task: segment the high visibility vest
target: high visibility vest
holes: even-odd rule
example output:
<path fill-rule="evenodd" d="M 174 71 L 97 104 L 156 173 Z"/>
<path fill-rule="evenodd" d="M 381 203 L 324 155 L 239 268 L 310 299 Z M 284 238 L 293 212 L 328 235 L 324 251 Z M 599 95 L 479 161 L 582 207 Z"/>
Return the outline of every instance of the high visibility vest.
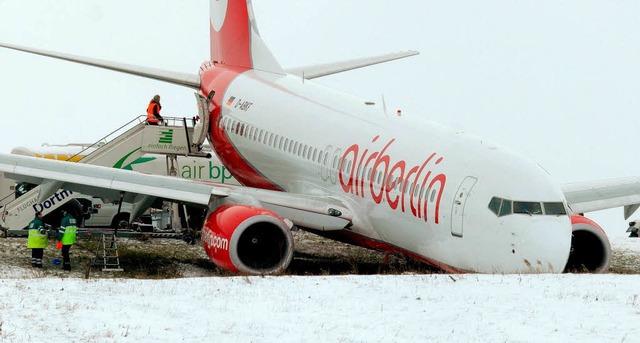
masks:
<path fill-rule="evenodd" d="M 77 230 L 76 223 L 76 219 L 72 216 L 68 214 L 62 220 L 60 232 L 63 234 L 60 240 L 63 245 L 73 245 L 76 241 L 76 236 Z"/>
<path fill-rule="evenodd" d="M 157 106 L 158 107 L 157 111 L 158 115 L 160 111 L 159 108 L 159 104 L 158 104 L 154 102 L 150 102 L 148 106 L 147 113 L 147 121 L 151 123 L 159 123 L 160 121 L 155 117 L 154 112 L 157 112 L 153 109 Z"/>
<path fill-rule="evenodd" d="M 75 243 L 76 239 L 77 227 L 73 226 L 67 226 L 61 240 L 62 245 L 71 245 Z"/>
<path fill-rule="evenodd" d="M 47 245 L 47 239 L 46 232 L 43 228 L 42 221 L 37 217 L 29 223 L 28 230 L 28 239 L 27 246 L 29 249 L 36 248 L 45 248 Z"/>

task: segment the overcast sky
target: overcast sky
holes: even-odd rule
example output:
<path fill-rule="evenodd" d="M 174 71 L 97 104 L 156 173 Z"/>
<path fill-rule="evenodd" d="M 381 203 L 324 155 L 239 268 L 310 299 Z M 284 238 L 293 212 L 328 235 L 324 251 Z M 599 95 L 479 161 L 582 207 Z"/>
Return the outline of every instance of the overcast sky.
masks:
<path fill-rule="evenodd" d="M 261 36 L 285 68 L 412 49 L 422 52 L 416 57 L 315 80 L 316 81 L 378 102 L 383 94 L 390 109 L 402 109 L 405 116 L 421 116 L 502 144 L 538 162 L 560 183 L 624 176 L 640 175 L 640 162 L 636 156 L 640 110 L 640 2 L 634 1 L 391 1 L 339 1 L 253 0 Z M 195 74 L 200 64 L 208 58 L 208 1 L 54 0 L 0 0 L 0 41 L 63 52 Z M 144 112 L 151 96 L 161 93 L 164 116 L 193 116 L 196 108 L 192 90 L 165 83 L 56 60 L 0 49 L 0 114 L 2 131 L 0 152 L 9 152 L 14 146 L 37 146 L 44 143 L 92 142 Z M 624 234 L 625 224 L 621 209 L 591 214 L 611 234 Z"/>

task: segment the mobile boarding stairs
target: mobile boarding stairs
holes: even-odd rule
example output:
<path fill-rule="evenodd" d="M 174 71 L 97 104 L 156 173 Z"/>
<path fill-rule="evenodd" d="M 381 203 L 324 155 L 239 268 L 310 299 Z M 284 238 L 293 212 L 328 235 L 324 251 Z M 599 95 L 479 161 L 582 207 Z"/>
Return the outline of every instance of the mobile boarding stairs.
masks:
<path fill-rule="evenodd" d="M 110 167 L 130 169 L 127 163 L 135 160 L 145 154 L 149 153 L 165 155 L 167 162 L 167 175 L 177 176 L 177 155 L 210 158 L 210 153 L 202 152 L 202 147 L 207 136 L 209 124 L 208 119 L 208 100 L 197 94 L 199 113 L 199 120 L 188 118 L 164 117 L 164 125 L 155 126 L 146 124 L 146 116 L 137 117 L 107 135 L 67 160 L 76 160 L 80 163 Z M 1 208 L 0 227 L 6 230 L 20 230 L 26 227 L 33 218 L 37 208 L 45 215 L 59 208 L 74 197 L 72 193 L 63 189 L 58 189 L 59 185 L 54 183 L 36 187 L 18 198 L 10 201 L 11 197 L 15 197 L 14 192 L 7 194 L 0 194 L 0 204 L 6 202 L 5 206 Z M 156 198 L 144 197 L 133 204 L 130 221 L 134 220 L 146 210 Z"/>

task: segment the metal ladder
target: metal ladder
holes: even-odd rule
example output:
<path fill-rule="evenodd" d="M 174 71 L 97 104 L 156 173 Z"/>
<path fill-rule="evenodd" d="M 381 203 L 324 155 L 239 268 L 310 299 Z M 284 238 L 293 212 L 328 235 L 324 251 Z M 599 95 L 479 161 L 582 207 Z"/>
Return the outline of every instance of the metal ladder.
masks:
<path fill-rule="evenodd" d="M 94 258 L 92 265 L 95 266 L 103 266 L 102 271 L 124 271 L 120 266 L 116 237 L 116 234 L 103 234 L 98 245 L 96 248 L 96 255 Z M 102 254 L 99 253 L 102 247 Z"/>

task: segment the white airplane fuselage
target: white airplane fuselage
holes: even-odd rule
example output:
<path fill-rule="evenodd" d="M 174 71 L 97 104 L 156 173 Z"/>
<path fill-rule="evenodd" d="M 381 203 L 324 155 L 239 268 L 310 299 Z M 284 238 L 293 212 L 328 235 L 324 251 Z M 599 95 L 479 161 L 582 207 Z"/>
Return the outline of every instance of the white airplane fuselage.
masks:
<path fill-rule="evenodd" d="M 496 273 L 530 272 L 562 272 L 568 259 L 571 243 L 571 223 L 568 215 L 538 215 L 515 213 L 500 217 L 488 208 L 492 197 L 523 201 L 566 203 L 561 188 L 536 164 L 504 148 L 468 134 L 460 133 L 432 122 L 407 120 L 385 115 L 383 107 L 295 76 L 247 70 L 234 77 L 213 67 L 203 72 L 202 93 L 216 92 L 211 120 L 212 145 L 223 162 L 243 184 L 254 187 L 276 189 L 296 193 L 348 197 L 355 215 L 353 225 L 345 231 L 349 235 L 393 251 L 403 252 L 446 270 Z"/>

